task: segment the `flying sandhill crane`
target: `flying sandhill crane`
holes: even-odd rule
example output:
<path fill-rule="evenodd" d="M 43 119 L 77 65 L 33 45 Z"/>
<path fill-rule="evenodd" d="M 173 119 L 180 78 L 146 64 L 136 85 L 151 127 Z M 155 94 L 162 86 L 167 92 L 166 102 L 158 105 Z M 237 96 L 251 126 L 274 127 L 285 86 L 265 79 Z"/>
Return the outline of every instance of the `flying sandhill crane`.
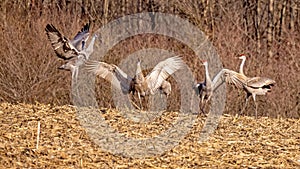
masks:
<path fill-rule="evenodd" d="M 67 38 L 61 33 L 51 24 L 47 24 L 46 28 L 45 28 L 49 41 L 50 41 L 53 48 L 58 57 L 64 60 L 67 60 L 65 64 L 59 67 L 59 69 L 70 70 L 72 74 L 72 79 L 76 82 L 78 74 L 78 67 L 84 63 L 84 60 L 87 60 L 93 51 L 93 46 L 97 35 L 94 35 L 88 47 L 86 49 L 85 46 L 87 39 L 88 41 L 89 35 L 89 29 L 90 25 L 88 22 L 76 35 L 71 41 Z"/>
<path fill-rule="evenodd" d="M 70 40 L 61 33 L 51 24 L 47 24 L 45 30 L 49 40 L 50 41 L 53 48 L 58 57 L 65 60 L 68 60 L 79 55 L 81 50 L 83 50 L 86 42 L 88 40 L 89 34 L 89 24 L 86 24 L 77 34 L 72 40 Z"/>
<path fill-rule="evenodd" d="M 245 55 L 243 58 L 243 56 L 239 58 L 242 59 L 242 63 L 240 67 L 240 73 L 227 69 L 222 69 L 219 74 L 223 74 L 227 83 L 232 84 L 238 88 L 241 89 L 245 90 L 247 94 L 245 104 L 241 112 L 242 113 L 247 105 L 250 96 L 252 96 L 255 104 L 255 116 L 257 119 L 257 108 L 256 95 L 264 95 L 272 90 L 270 88 L 274 86 L 276 82 L 273 80 L 269 78 L 263 77 L 248 77 L 243 73 L 243 69 L 242 69 L 246 59 Z"/>
<path fill-rule="evenodd" d="M 93 53 L 93 49 L 95 41 L 95 40 L 98 36 L 95 34 L 90 42 L 88 47 L 83 49 L 81 52 L 82 53 L 84 53 L 84 56 L 80 54 L 76 57 L 69 59 L 66 63 L 59 67 L 59 69 L 68 70 L 70 70 L 72 74 L 72 79 L 74 79 L 76 83 L 76 81 L 78 77 L 78 72 L 79 66 L 83 65 L 85 60 L 87 60 L 92 53 Z M 84 57 L 85 56 L 87 57 Z"/>
<path fill-rule="evenodd" d="M 133 78 L 129 76 L 125 73 L 117 66 L 112 64 L 108 64 L 104 62 L 92 61 L 87 61 L 85 65 L 87 70 L 109 81 L 116 87 L 119 89 L 121 89 L 124 94 L 133 93 L 137 92 L 139 99 L 141 105 L 141 100 L 140 98 L 145 96 L 152 95 L 158 90 L 160 90 L 167 95 L 170 94 L 171 90 L 170 84 L 166 80 L 169 76 L 182 67 L 184 62 L 182 61 L 180 57 L 176 56 L 167 59 L 158 63 L 153 69 L 150 74 L 145 77 L 144 76 L 140 65 L 141 61 L 139 60 L 137 64 L 137 68 L 135 76 Z"/>

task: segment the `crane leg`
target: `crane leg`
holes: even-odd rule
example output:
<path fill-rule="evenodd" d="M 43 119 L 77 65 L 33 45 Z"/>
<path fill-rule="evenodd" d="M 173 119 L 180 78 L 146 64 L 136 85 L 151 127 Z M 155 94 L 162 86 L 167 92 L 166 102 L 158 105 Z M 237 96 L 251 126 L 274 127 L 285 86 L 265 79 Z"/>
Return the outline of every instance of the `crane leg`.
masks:
<path fill-rule="evenodd" d="M 244 114 L 243 113 L 248 103 L 249 97 L 252 95 L 247 93 L 246 100 L 246 101 L 243 108 L 242 109 L 240 114 Z"/>
<path fill-rule="evenodd" d="M 255 117 L 257 120 L 257 108 L 258 106 L 256 100 L 256 95 L 253 95 L 253 99 L 255 104 Z"/>
<path fill-rule="evenodd" d="M 72 89 L 73 88 L 75 88 L 76 96 L 79 96 L 78 87 L 77 81 L 78 73 L 78 69 L 76 68 L 72 69 L 71 70 L 71 75 L 72 73 L 71 78 Z"/>
<path fill-rule="evenodd" d="M 141 99 L 139 91 L 138 93 L 138 97 L 141 109 L 143 109 Z"/>
<path fill-rule="evenodd" d="M 136 108 L 140 110 L 140 107 L 133 101 L 129 98 L 130 103 Z"/>
<path fill-rule="evenodd" d="M 76 67 L 75 70 L 75 81 L 77 84 L 78 78 L 78 67 Z"/>
<path fill-rule="evenodd" d="M 202 112 L 203 110 L 204 115 L 206 115 L 205 110 L 208 100 L 205 100 L 202 107 Z"/>
<path fill-rule="evenodd" d="M 205 109 L 204 97 L 202 94 L 201 97 L 200 108 L 203 114 L 205 115 L 205 114 L 204 107 Z"/>
<path fill-rule="evenodd" d="M 72 74 L 71 79 L 74 84 L 78 83 L 76 81 L 76 69 L 75 69 L 71 71 Z"/>
<path fill-rule="evenodd" d="M 205 109 L 205 103 L 201 103 L 201 107 L 200 108 L 203 114 L 205 114 L 204 107 Z"/>

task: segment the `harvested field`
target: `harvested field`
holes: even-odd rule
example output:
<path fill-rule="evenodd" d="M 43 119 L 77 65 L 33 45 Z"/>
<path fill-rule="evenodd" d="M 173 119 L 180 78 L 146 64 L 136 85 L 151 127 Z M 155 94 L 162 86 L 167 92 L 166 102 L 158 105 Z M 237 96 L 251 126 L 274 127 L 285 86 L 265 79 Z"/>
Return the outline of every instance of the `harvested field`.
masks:
<path fill-rule="evenodd" d="M 276 119 L 272 118 L 262 117 L 256 120 L 252 117 L 243 116 L 239 117 L 228 115 L 223 115 L 216 131 L 208 141 L 203 143 L 198 143 L 199 135 L 204 121 L 203 117 L 198 116 L 197 120 L 190 133 L 181 141 L 179 145 L 159 156 L 138 159 L 123 157 L 106 152 L 93 142 L 88 135 L 77 119 L 75 108 L 70 106 L 58 106 L 38 104 L 20 104 L 0 103 L 0 164 L 1 168 L 104 168 L 217 168 L 296 168 L 300 167 L 300 119 L 282 118 Z M 102 108 L 100 112 L 104 112 L 103 116 L 108 124 L 120 132 L 126 133 L 131 137 L 140 138 L 151 137 L 171 126 L 178 113 L 175 112 L 165 113 L 159 118 L 151 122 L 145 124 L 141 124 L 127 120 L 119 115 L 115 110 Z M 36 148 L 37 130 L 38 122 L 40 120 L 40 137 L 38 150 Z"/>

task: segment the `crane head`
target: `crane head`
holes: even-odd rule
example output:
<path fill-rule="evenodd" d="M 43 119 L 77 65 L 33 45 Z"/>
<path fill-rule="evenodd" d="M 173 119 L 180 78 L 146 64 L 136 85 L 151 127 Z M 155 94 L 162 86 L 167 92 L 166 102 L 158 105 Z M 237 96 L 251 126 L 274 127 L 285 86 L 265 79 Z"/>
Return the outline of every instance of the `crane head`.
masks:
<path fill-rule="evenodd" d="M 202 65 L 207 65 L 207 60 L 202 60 Z"/>
<path fill-rule="evenodd" d="M 137 65 L 140 66 L 141 62 L 141 60 L 142 59 L 138 58 Z"/>
<path fill-rule="evenodd" d="M 240 54 L 239 57 L 239 59 L 243 59 L 242 60 L 246 59 L 246 55 L 244 54 Z"/>

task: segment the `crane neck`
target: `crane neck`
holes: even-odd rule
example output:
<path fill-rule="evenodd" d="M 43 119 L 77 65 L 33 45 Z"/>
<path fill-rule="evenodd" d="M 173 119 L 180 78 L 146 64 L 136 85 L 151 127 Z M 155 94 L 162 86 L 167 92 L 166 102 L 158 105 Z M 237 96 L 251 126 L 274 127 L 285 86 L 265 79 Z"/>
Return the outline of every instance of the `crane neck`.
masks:
<path fill-rule="evenodd" d="M 144 76 L 142 72 L 142 70 L 140 64 L 140 60 L 137 64 L 136 74 L 135 77 L 136 75 L 136 80 L 139 81 L 143 81 L 144 80 Z"/>
<path fill-rule="evenodd" d="M 93 36 L 93 37 L 88 47 L 89 48 L 93 48 L 95 41 L 95 40 L 97 37 L 98 36 Z"/>
<path fill-rule="evenodd" d="M 211 83 L 211 80 L 209 75 L 208 66 L 207 64 L 203 65 L 205 66 L 205 79 L 206 83 Z"/>
<path fill-rule="evenodd" d="M 246 59 L 247 58 L 243 58 L 240 66 L 239 72 L 244 75 L 243 69 Z"/>
<path fill-rule="evenodd" d="M 140 62 L 137 63 L 136 75 L 142 72 L 140 64 Z"/>

